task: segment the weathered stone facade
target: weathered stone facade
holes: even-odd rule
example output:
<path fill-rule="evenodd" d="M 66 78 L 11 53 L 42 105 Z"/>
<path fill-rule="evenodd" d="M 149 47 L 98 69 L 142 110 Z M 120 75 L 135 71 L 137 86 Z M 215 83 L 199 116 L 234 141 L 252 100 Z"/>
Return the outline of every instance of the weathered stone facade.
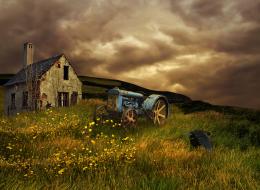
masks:
<path fill-rule="evenodd" d="M 72 99 L 73 92 L 78 93 L 76 101 L 77 102 L 81 99 L 82 93 L 82 84 L 81 82 L 72 68 L 65 56 L 62 56 L 42 77 L 40 84 L 40 90 L 42 105 L 41 107 L 46 107 L 48 102 L 51 106 L 58 107 L 59 105 L 58 93 L 68 93 L 69 98 L 68 99 L 68 105 L 72 105 L 73 104 Z M 69 80 L 64 80 L 64 66 L 68 66 L 69 70 L 68 71 Z"/>
<path fill-rule="evenodd" d="M 8 84 L 7 82 L 5 93 L 5 113 L 8 115 L 12 115 L 16 113 L 25 111 L 34 110 L 41 110 L 45 109 L 49 107 L 68 106 L 78 103 L 82 97 L 82 84 L 69 62 L 63 54 L 54 58 L 49 59 L 39 63 L 40 66 L 45 68 L 38 68 L 41 72 L 37 71 L 39 75 L 36 77 L 34 73 L 32 75 L 31 88 L 28 87 L 28 79 L 23 79 L 21 72 L 27 73 L 26 69 L 21 70 L 13 80 L 12 78 Z M 33 66 L 37 65 L 37 63 L 33 63 Z M 34 71 L 32 68 L 32 72 Z"/>
<path fill-rule="evenodd" d="M 22 104 L 23 100 L 23 92 L 27 90 L 26 84 L 24 83 L 19 85 L 14 85 L 6 87 L 5 91 L 5 95 L 4 108 L 5 114 L 10 115 L 12 115 L 18 112 L 20 112 L 26 109 L 27 108 L 24 108 Z M 15 102 L 12 106 L 12 94 L 16 95 L 15 96 Z"/>

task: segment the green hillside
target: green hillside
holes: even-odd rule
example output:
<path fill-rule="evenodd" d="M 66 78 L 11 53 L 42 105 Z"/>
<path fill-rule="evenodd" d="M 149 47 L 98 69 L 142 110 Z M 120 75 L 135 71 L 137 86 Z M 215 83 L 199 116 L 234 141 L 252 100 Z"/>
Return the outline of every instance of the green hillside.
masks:
<path fill-rule="evenodd" d="M 259 189 L 260 185 L 260 137 L 260 124 L 242 115 L 239 116 L 237 112 L 218 112 L 210 110 L 204 111 L 194 111 L 185 115 L 185 106 L 171 106 L 172 113 L 167 123 L 159 128 L 154 126 L 144 118 L 140 118 L 137 128 L 123 128 L 110 119 L 101 125 L 97 125 L 92 122 L 93 112 L 95 105 L 104 103 L 99 100 L 82 101 L 81 104 L 73 107 L 61 109 L 53 109 L 37 113 L 26 113 L 7 118 L 3 116 L 0 117 L 0 189 L 128 189 L 211 189 Z M 213 152 L 208 152 L 202 149 L 192 149 L 189 144 L 188 132 L 195 129 L 202 129 L 210 132 L 214 147 Z"/>
<path fill-rule="evenodd" d="M 188 102 L 192 99 L 184 95 L 176 93 L 165 91 L 158 91 L 149 89 L 130 83 L 123 81 L 111 79 L 93 77 L 85 76 L 79 76 L 79 79 L 82 81 L 83 85 L 82 89 L 83 91 L 83 97 L 84 99 L 89 98 L 101 98 L 105 99 L 106 97 L 106 90 L 110 89 L 114 87 L 118 87 L 121 89 L 143 93 L 144 95 L 157 94 L 161 94 L 165 95 L 168 99 L 170 103 L 183 102 Z M 13 75 L 11 74 L 0 74 L 0 86 L 5 84 Z"/>
<path fill-rule="evenodd" d="M 131 83 L 119 80 L 92 77 L 84 76 L 79 76 L 79 77 L 83 84 L 83 98 L 94 98 L 92 97 L 105 98 L 106 96 L 107 95 L 103 92 L 93 90 L 93 88 L 87 88 L 90 87 L 98 87 L 103 89 L 103 91 L 110 89 L 114 87 L 118 87 L 121 89 L 132 91 L 139 92 L 145 95 L 156 94 L 161 94 L 167 97 L 169 102 L 172 103 L 188 102 L 192 100 L 188 97 L 184 95 L 167 91 L 159 91 L 145 88 Z"/>

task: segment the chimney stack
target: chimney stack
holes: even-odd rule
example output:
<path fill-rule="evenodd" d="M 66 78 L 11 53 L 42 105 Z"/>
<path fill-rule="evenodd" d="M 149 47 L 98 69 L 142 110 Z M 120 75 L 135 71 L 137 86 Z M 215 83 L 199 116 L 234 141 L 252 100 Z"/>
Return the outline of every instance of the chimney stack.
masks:
<path fill-rule="evenodd" d="M 33 63 L 33 52 L 34 54 L 33 44 L 29 42 L 28 42 L 24 44 L 24 68 L 29 65 Z"/>

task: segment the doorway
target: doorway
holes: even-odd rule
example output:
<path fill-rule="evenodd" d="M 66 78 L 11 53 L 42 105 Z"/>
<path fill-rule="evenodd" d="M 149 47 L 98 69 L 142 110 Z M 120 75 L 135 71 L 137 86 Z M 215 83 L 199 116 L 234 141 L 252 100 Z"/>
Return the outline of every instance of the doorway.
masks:
<path fill-rule="evenodd" d="M 68 107 L 69 105 L 69 93 L 67 92 L 58 92 L 58 106 L 61 107 Z"/>

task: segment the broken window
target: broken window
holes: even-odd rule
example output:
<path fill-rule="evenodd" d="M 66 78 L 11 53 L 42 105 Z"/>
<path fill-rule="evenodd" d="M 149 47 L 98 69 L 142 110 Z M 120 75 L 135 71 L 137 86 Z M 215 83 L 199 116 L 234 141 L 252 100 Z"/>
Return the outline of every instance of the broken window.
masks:
<path fill-rule="evenodd" d="M 15 102 L 15 93 L 12 93 L 11 96 L 11 109 L 16 109 Z"/>
<path fill-rule="evenodd" d="M 28 106 L 28 91 L 24 91 L 26 92 L 23 92 L 23 99 L 22 106 L 23 108 L 27 108 Z"/>
<path fill-rule="evenodd" d="M 69 66 L 64 66 L 64 80 L 69 80 Z"/>
<path fill-rule="evenodd" d="M 61 107 L 65 107 L 69 106 L 69 93 L 67 92 L 58 92 L 58 106 Z"/>

